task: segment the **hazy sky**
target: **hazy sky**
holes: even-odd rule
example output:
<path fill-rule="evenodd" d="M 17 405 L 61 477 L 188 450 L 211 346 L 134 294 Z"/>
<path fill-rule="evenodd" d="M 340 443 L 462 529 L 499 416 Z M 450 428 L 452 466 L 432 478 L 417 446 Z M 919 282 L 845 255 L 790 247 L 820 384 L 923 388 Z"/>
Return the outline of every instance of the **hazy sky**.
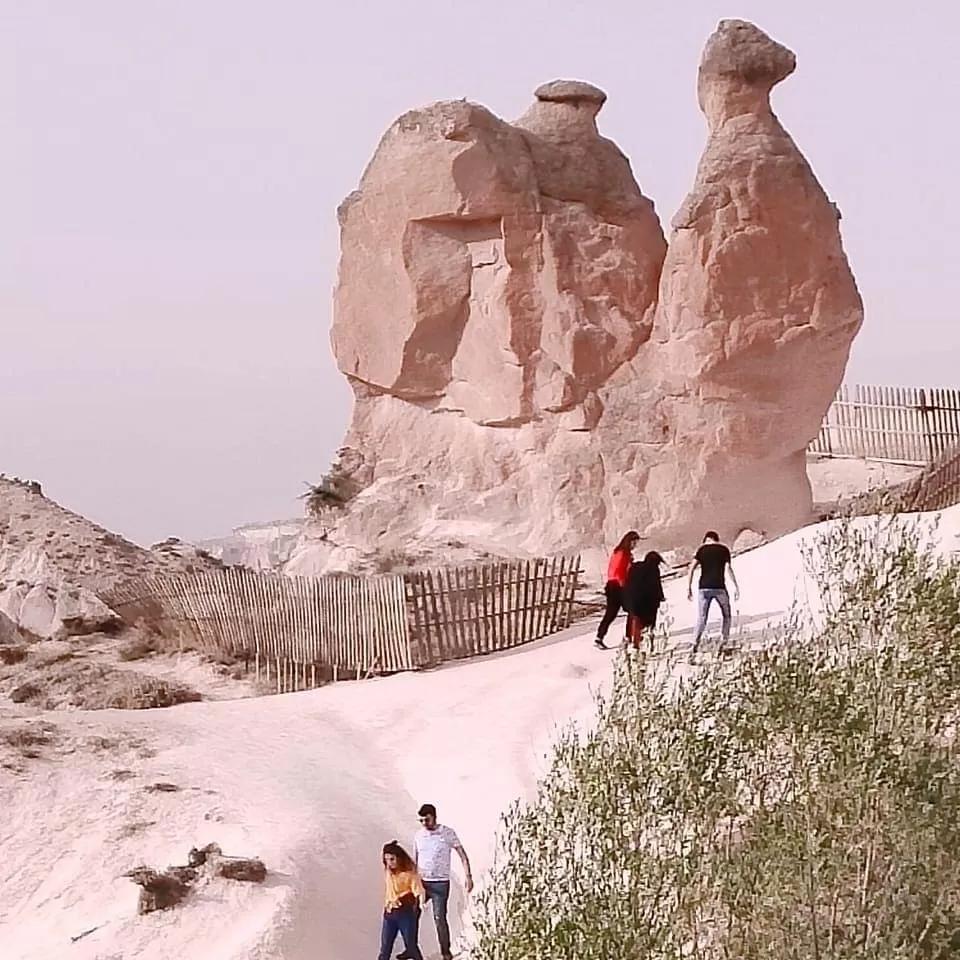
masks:
<path fill-rule="evenodd" d="M 401 112 L 433 100 L 468 97 L 510 120 L 523 113 L 539 83 L 561 76 L 589 80 L 610 94 L 599 124 L 630 156 L 637 179 L 667 224 L 691 184 L 706 129 L 695 100 L 695 71 L 703 42 L 721 17 L 749 18 L 798 53 L 798 71 L 775 92 L 775 107 L 843 214 L 844 240 L 868 309 L 847 379 L 881 383 L 953 386 L 960 352 L 957 159 L 960 8 L 943 0 L 911 8 L 861 0 L 793 0 L 594 2 L 511 0 L 324 3 L 303 0 L 0 0 L 0 471 L 40 480 L 49 496 L 144 544 L 171 535 L 195 538 L 225 533 L 236 524 L 299 515 L 298 493 L 326 469 L 347 425 L 351 396 L 333 364 L 327 332 L 337 256 L 336 204 L 353 189 L 382 132 Z"/>

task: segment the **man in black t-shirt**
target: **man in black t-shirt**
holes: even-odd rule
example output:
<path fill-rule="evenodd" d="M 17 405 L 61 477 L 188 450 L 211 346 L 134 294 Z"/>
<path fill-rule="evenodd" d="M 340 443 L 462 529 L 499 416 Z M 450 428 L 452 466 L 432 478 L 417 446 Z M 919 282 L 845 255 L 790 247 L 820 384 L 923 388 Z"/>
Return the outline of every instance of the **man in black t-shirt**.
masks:
<path fill-rule="evenodd" d="M 734 599 L 739 598 L 739 588 L 733 568 L 730 549 L 720 542 L 719 535 L 711 530 L 706 533 L 690 567 L 688 579 L 688 599 L 692 600 L 692 587 L 695 571 L 699 568 L 697 620 L 694 635 L 693 652 L 697 651 L 706 626 L 710 606 L 713 600 L 717 601 L 722 613 L 722 636 L 725 644 L 729 639 L 731 620 L 730 598 L 726 586 L 726 574 L 728 570 L 734 590 Z"/>

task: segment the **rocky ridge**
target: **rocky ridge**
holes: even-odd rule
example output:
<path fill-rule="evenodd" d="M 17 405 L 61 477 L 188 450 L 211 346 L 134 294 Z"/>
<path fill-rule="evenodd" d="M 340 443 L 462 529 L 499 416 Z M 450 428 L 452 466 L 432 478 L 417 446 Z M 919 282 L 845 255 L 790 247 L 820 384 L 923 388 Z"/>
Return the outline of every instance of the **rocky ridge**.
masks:
<path fill-rule="evenodd" d="M 40 485 L 0 476 L 0 612 L 21 628 L 38 637 L 55 639 L 119 628 L 118 618 L 98 596 L 119 584 L 145 576 L 188 572 L 209 566 L 211 562 L 201 557 L 184 557 L 172 550 L 147 550 L 66 509 L 42 494 Z"/>
<path fill-rule="evenodd" d="M 40 485 L 0 476 L 0 694 L 22 710 L 69 708 L 94 709 L 160 707 L 210 696 L 246 696 L 252 692 L 236 665 L 213 665 L 194 652 L 168 657 L 164 653 L 179 649 L 174 638 L 162 636 L 153 625 L 126 625 L 101 598 L 118 585 L 151 576 L 198 572 L 220 564 L 189 545 L 168 543 L 155 549 L 144 549 L 66 509 L 43 495 Z"/>

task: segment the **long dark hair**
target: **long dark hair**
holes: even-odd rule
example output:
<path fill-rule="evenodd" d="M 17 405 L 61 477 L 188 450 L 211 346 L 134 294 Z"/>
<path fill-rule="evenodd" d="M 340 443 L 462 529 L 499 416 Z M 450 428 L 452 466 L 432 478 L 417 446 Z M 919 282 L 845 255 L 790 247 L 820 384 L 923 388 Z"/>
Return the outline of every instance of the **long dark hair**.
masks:
<path fill-rule="evenodd" d="M 384 845 L 382 849 L 382 861 L 386 868 L 386 855 L 393 855 L 397 861 L 397 872 L 411 872 L 415 870 L 416 866 L 412 859 L 403 847 L 395 839 Z"/>
<path fill-rule="evenodd" d="M 650 565 L 657 566 L 665 562 L 663 557 L 656 551 L 650 551 L 643 557 L 643 562 Z"/>
<path fill-rule="evenodd" d="M 638 532 L 634 530 L 631 530 L 624 535 L 614 550 L 614 552 L 629 551 L 640 540 L 640 536 Z"/>

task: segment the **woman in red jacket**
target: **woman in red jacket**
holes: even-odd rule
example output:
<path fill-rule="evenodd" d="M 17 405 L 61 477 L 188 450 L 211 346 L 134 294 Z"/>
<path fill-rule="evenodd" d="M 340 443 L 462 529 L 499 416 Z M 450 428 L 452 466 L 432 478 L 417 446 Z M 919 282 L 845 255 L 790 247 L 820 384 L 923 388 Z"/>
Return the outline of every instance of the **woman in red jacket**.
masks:
<path fill-rule="evenodd" d="M 640 539 L 639 533 L 632 530 L 625 534 L 613 552 L 608 563 L 607 574 L 607 581 L 605 586 L 606 608 L 598 628 L 595 643 L 599 649 L 608 649 L 604 639 L 609 628 L 622 608 L 623 590 L 632 560 L 632 551 Z"/>

